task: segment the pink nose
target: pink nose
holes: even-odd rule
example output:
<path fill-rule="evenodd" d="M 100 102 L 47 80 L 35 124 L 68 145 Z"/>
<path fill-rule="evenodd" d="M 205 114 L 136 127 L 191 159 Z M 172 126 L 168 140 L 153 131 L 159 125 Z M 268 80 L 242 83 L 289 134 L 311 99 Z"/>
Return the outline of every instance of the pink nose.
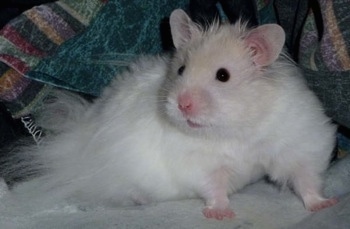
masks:
<path fill-rule="evenodd" d="M 183 102 L 179 103 L 178 107 L 183 113 L 187 113 L 191 111 L 193 106 L 191 102 L 190 101 L 186 102 L 187 103 Z"/>
<path fill-rule="evenodd" d="M 195 107 L 192 96 L 188 93 L 183 93 L 185 94 L 181 94 L 178 98 L 178 107 L 181 112 L 185 115 L 193 115 L 195 112 Z"/>

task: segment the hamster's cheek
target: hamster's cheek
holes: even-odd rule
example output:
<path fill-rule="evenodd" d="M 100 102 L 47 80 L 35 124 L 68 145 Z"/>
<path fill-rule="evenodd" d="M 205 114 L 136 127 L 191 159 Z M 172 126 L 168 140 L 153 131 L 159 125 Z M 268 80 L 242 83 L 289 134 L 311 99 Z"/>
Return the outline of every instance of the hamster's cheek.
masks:
<path fill-rule="evenodd" d="M 176 100 L 174 95 L 169 95 L 167 98 L 165 103 L 164 104 L 164 111 L 166 118 L 170 121 L 174 123 L 179 123 L 184 122 L 184 119 L 179 109 L 178 108 L 177 100 Z"/>

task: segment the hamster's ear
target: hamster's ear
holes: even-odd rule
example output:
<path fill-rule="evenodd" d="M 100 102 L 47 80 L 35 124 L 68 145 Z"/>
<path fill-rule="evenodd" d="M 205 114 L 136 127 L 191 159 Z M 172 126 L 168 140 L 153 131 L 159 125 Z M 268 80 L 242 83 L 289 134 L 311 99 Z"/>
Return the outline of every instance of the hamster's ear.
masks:
<path fill-rule="evenodd" d="M 170 18 L 170 25 L 173 42 L 175 47 L 178 48 L 185 44 L 195 36 L 197 36 L 199 33 L 198 27 L 195 24 L 190 18 L 184 11 L 180 9 L 176 9 L 171 13 Z"/>
<path fill-rule="evenodd" d="M 267 66 L 273 63 L 278 57 L 282 50 L 285 40 L 285 33 L 283 29 L 279 25 L 275 24 L 265 24 L 254 29 L 249 32 L 245 39 L 246 44 L 250 50 L 252 55 L 253 61 L 257 66 Z"/>

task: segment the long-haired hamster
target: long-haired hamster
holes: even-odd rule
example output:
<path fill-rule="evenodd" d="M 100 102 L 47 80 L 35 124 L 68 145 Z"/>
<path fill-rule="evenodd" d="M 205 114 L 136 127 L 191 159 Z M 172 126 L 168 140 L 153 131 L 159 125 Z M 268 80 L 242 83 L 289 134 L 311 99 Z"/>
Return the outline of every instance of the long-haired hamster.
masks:
<path fill-rule="evenodd" d="M 205 29 L 194 23 L 183 10 L 177 9 L 170 16 L 171 33 L 176 50 L 173 55 L 143 57 L 131 64 L 128 70 L 118 76 L 91 105 L 77 98 L 58 93 L 56 104 L 60 104 L 60 112 L 53 112 L 43 111 L 41 120 L 51 120 L 45 127 L 55 129 L 56 135 L 46 137 L 39 146 L 27 147 L 23 153 L 29 160 L 18 160 L 24 174 L 32 168 L 41 172 L 38 176 L 13 188 L 15 193 L 33 198 L 70 199 L 79 203 L 128 205 L 187 198 L 202 198 L 205 202 L 203 213 L 206 217 L 220 219 L 234 217 L 234 212 L 229 207 L 228 195 L 266 175 L 272 180 L 283 185 L 289 185 L 301 199 L 308 210 L 315 211 L 331 206 L 338 201 L 334 198 L 325 198 L 321 192 L 321 176 L 327 167 L 334 144 L 336 128 L 325 115 L 319 101 L 306 85 L 300 71 L 282 50 L 285 40 L 285 33 L 278 24 L 268 24 L 249 29 L 240 21 L 233 25 L 214 23 Z M 52 120 L 60 120 L 61 114 L 66 114 L 68 125 L 55 124 Z M 56 107 L 51 103 L 51 111 Z"/>

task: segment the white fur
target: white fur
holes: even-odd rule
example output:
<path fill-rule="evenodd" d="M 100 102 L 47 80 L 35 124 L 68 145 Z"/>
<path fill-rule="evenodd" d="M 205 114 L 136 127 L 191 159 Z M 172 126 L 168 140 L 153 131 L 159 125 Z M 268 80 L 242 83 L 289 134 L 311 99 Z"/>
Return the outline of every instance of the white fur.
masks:
<path fill-rule="evenodd" d="M 18 186 L 15 192 L 42 198 L 66 198 L 81 202 L 127 204 L 183 198 L 203 197 L 211 208 L 227 208 L 226 197 L 221 195 L 222 189 L 229 194 L 258 179 L 267 173 L 274 180 L 284 184 L 291 183 L 304 200 L 314 203 L 314 197 L 320 197 L 320 175 L 326 168 L 334 143 L 335 128 L 324 114 L 321 105 L 315 96 L 306 86 L 297 67 L 282 55 L 271 65 L 257 70 L 252 64 L 249 51 L 244 45 L 243 40 L 248 31 L 239 24 L 234 26 L 224 25 L 202 33 L 185 46 L 180 47 L 174 57 L 144 57 L 131 65 L 130 70 L 118 76 L 99 98 L 90 106 L 66 95 L 58 98 L 63 104 L 67 104 L 79 112 L 72 114 L 74 122 L 67 120 L 71 127 L 64 126 L 60 134 L 46 139 L 41 146 L 30 149 L 37 158 L 35 164 L 42 164 L 45 171 L 43 175 L 33 180 Z M 203 107 L 193 121 L 202 127 L 191 128 L 178 108 L 177 96 L 185 90 L 199 91 L 204 96 L 198 99 Z M 230 81 L 223 83 L 215 80 L 215 74 L 218 68 L 227 68 L 231 74 Z M 302 189 L 307 183 L 312 183 L 309 189 L 317 194 L 311 197 L 304 197 L 309 192 Z M 185 63 L 186 68 L 182 76 L 177 76 L 177 69 Z M 227 176 L 229 182 L 227 186 L 223 185 Z M 305 180 L 299 178 L 305 176 Z"/>

